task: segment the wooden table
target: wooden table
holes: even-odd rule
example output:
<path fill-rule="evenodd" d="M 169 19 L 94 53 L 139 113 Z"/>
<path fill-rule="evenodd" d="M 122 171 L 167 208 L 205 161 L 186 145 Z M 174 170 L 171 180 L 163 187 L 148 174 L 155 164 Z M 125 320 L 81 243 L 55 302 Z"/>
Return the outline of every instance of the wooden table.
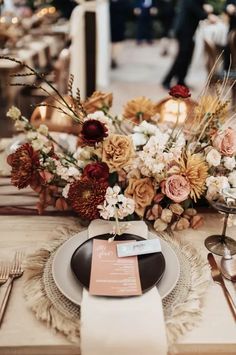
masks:
<path fill-rule="evenodd" d="M 79 346 L 71 343 L 65 339 L 62 335 L 56 334 L 50 329 L 36 319 L 33 313 L 27 307 L 23 295 L 23 288 L 24 276 L 16 282 L 10 302 L 0 333 L 0 355 L 7 355 L 79 355 Z M 209 273 L 209 282 L 210 286 L 204 300 L 203 311 L 203 319 L 195 328 L 180 339 L 177 345 L 178 354 L 211 354 L 213 355 L 236 354 L 236 327 L 221 290 L 219 286 L 214 284 L 210 278 Z M 24 248 L 28 252 L 38 249 L 43 243 L 53 238 L 53 232 L 56 228 L 61 226 L 74 227 L 78 226 L 78 222 L 76 218 L 71 217 L 19 216 L 0 216 L 0 255 L 5 255 L 9 256 L 14 254 L 14 250 L 18 248 Z M 189 230 L 177 233 L 175 236 L 189 242 L 196 247 L 197 252 L 201 253 L 205 257 L 207 253 L 203 241 L 210 234 L 217 232 L 221 229 L 221 215 L 211 214 L 206 215 L 206 225 L 197 231 Z M 231 284 L 227 283 L 229 290 L 236 299 L 236 293 Z M 228 230 L 231 236 L 235 236 L 236 228 L 234 227 Z"/>

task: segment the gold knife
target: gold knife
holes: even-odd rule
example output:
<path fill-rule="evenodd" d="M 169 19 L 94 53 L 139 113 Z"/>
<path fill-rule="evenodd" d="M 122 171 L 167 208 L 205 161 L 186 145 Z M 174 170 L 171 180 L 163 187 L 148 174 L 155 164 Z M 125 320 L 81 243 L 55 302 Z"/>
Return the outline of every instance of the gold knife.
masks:
<path fill-rule="evenodd" d="M 225 285 L 224 281 L 215 259 L 212 253 L 209 253 L 207 257 L 211 268 L 211 273 L 213 281 L 217 283 L 221 286 L 233 316 L 235 321 L 236 321 L 236 306 L 228 290 Z"/>

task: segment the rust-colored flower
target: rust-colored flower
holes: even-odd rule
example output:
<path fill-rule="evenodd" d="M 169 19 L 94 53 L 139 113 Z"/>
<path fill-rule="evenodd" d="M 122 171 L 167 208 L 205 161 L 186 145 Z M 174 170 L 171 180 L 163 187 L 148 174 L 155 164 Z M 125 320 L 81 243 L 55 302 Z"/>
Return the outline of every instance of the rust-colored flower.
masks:
<path fill-rule="evenodd" d="M 84 145 L 94 146 L 97 143 L 102 141 L 106 136 L 107 138 L 108 132 L 106 125 L 100 121 L 93 119 L 87 119 L 83 124 L 80 136 Z"/>
<path fill-rule="evenodd" d="M 95 91 L 83 104 L 83 106 L 85 110 L 88 114 L 93 113 L 97 111 L 105 109 L 108 110 L 112 105 L 113 97 L 112 93 L 106 93 L 98 91 Z"/>
<path fill-rule="evenodd" d="M 68 195 L 68 200 L 72 208 L 79 214 L 81 218 L 91 220 L 95 219 L 99 217 L 99 212 L 97 206 L 103 203 L 105 198 L 106 190 L 108 186 L 108 183 L 104 181 L 100 181 L 99 184 L 96 181 L 83 179 L 84 180 L 78 180 L 71 184 Z"/>
<path fill-rule="evenodd" d="M 123 114 L 125 118 L 129 119 L 135 123 L 139 123 L 143 120 L 145 120 L 150 121 L 152 118 L 157 112 L 156 104 L 154 103 L 149 99 L 145 97 L 138 97 L 127 102 L 124 108 L 124 110 Z"/>
<path fill-rule="evenodd" d="M 92 179 L 99 181 L 107 181 L 109 177 L 109 169 L 106 163 L 100 162 L 95 162 L 97 163 L 88 164 L 84 169 L 82 176 L 83 178 Z"/>
<path fill-rule="evenodd" d="M 190 91 L 189 90 L 186 86 L 182 85 L 176 85 L 170 89 L 169 94 L 171 96 L 176 98 L 180 98 L 184 99 L 190 97 L 191 95 Z"/>
<path fill-rule="evenodd" d="M 39 165 L 39 159 L 38 152 L 35 152 L 32 147 L 29 143 L 25 143 L 15 151 L 15 153 L 9 155 L 7 159 L 8 164 L 12 167 L 11 176 L 11 180 L 12 184 L 20 189 L 24 188 L 34 182 L 35 177 L 37 174 L 37 169 Z"/>

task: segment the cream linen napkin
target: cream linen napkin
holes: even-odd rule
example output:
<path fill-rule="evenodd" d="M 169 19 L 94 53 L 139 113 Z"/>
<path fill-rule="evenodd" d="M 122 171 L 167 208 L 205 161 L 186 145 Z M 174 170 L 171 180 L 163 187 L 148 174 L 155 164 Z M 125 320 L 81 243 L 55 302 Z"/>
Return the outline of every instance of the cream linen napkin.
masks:
<path fill-rule="evenodd" d="M 88 355 L 162 355 L 167 354 L 167 346 L 166 333 L 161 299 L 156 286 L 142 296 L 125 298 L 96 297 L 89 294 L 87 290 L 83 289 L 83 295 L 81 307 L 81 355 Z M 101 234 L 109 232 L 112 228 L 113 222 L 109 222 L 98 220 L 91 223 L 88 229 L 89 238 Z M 130 222 L 126 233 L 132 233 L 147 238 L 148 234 L 148 230 L 146 224 L 141 221 Z"/>

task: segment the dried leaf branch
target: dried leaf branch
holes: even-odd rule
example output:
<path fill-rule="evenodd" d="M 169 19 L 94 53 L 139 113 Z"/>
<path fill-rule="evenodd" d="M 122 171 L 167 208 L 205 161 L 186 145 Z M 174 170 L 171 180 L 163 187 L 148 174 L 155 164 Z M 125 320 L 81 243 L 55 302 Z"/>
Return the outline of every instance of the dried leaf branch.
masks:
<path fill-rule="evenodd" d="M 0 56 L 0 59 L 8 60 L 12 62 L 14 62 L 18 64 L 23 68 L 29 69 L 29 73 L 25 73 L 28 74 L 26 75 L 22 74 L 16 75 L 19 76 L 29 76 L 27 75 L 29 74 L 33 76 L 33 75 L 38 79 L 42 81 L 49 86 L 56 95 L 60 98 L 61 102 L 60 104 L 63 104 L 71 113 L 71 118 L 72 116 L 75 121 L 82 123 L 85 116 L 84 111 L 80 109 L 80 110 L 81 115 L 79 115 L 73 107 L 69 104 L 68 103 L 52 83 L 49 81 L 47 79 L 43 73 L 42 74 L 38 72 L 34 69 L 25 63 L 21 61 L 11 57 L 5 56 Z M 42 90 L 48 94 L 50 96 L 52 96 L 49 92 L 44 90 L 46 89 L 42 89 L 42 85 L 37 87 Z M 17 85 L 13 84 L 10 85 L 19 86 L 24 86 L 27 84 L 23 84 L 17 83 Z M 68 84 L 72 87 L 70 89 L 71 93 L 72 95 L 72 88 L 73 80 L 71 85 L 71 83 Z M 35 87 L 34 85 L 30 85 L 28 86 Z M 80 102 L 80 107 L 81 109 L 82 104 Z"/>

